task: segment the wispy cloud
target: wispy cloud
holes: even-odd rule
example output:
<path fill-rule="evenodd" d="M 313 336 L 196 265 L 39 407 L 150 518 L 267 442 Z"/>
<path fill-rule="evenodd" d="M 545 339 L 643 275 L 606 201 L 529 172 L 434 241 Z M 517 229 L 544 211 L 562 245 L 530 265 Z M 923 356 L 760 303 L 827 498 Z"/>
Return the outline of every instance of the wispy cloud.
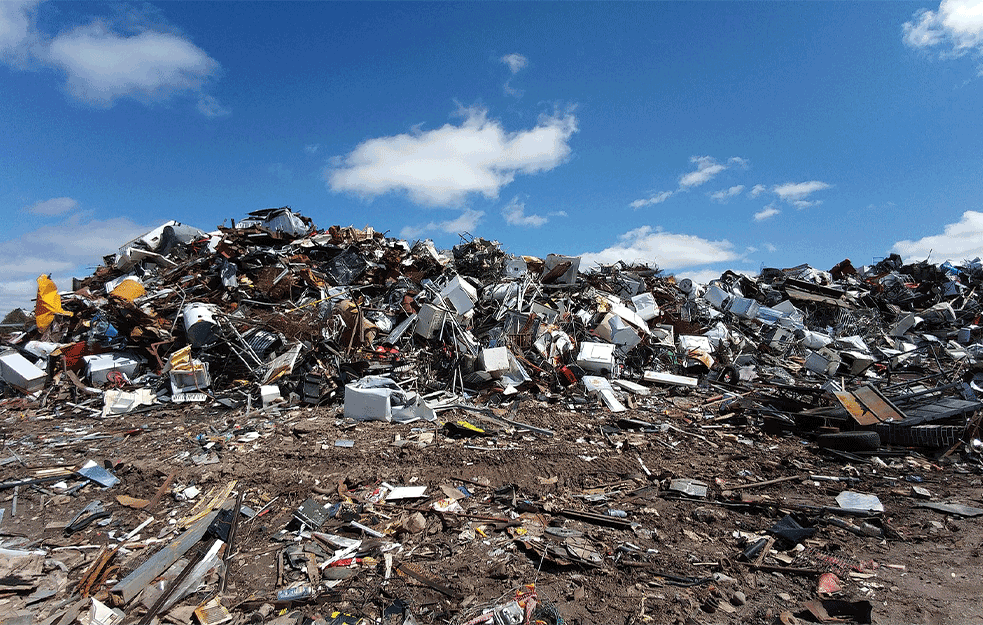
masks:
<path fill-rule="evenodd" d="M 694 156 L 690 158 L 690 162 L 696 165 L 696 170 L 685 174 L 680 177 L 679 184 L 680 189 L 683 190 L 702 185 L 710 181 L 720 173 L 732 167 L 746 168 L 750 165 L 746 159 L 739 157 L 732 157 L 728 159 L 726 163 L 720 163 L 715 158 L 708 156 Z"/>
<path fill-rule="evenodd" d="M 735 260 L 740 256 L 735 252 L 732 244 L 726 240 L 713 241 L 693 235 L 671 233 L 648 226 L 644 226 L 629 231 L 621 235 L 618 243 L 597 252 L 588 252 L 581 254 L 583 262 L 588 265 L 596 263 L 608 264 L 621 260 L 628 262 L 639 262 L 658 265 L 662 269 L 679 269 Z"/>
<path fill-rule="evenodd" d="M 515 97 L 521 97 L 524 91 L 512 87 L 511 82 L 517 73 L 528 65 L 528 59 L 522 55 L 517 53 L 513 53 L 504 56 L 498 59 L 510 69 L 510 75 L 503 86 L 503 89 L 506 94 Z"/>
<path fill-rule="evenodd" d="M 513 53 L 501 57 L 500 61 L 508 67 L 513 75 L 514 75 L 527 66 L 529 60 L 524 56 L 517 53 Z"/>
<path fill-rule="evenodd" d="M 339 165 L 325 169 L 324 176 L 330 189 L 336 192 L 347 192 L 369 198 L 392 192 L 406 192 L 414 203 L 427 206 L 460 206 L 469 194 L 476 193 L 492 199 L 519 174 L 534 174 L 549 171 L 564 162 L 571 153 L 569 140 L 577 130 L 577 119 L 569 112 L 542 116 L 534 128 L 508 133 L 500 121 L 489 119 L 485 109 L 476 107 L 460 111 L 465 118 L 460 125 L 448 124 L 431 131 L 414 130 L 409 133 L 366 140 L 339 160 Z"/>
<path fill-rule="evenodd" d="M 710 199 L 717 202 L 724 203 L 730 199 L 740 194 L 745 189 L 744 185 L 736 185 L 724 190 L 709 194 Z"/>
<path fill-rule="evenodd" d="M 809 182 L 789 183 L 775 186 L 771 189 L 780 199 L 800 209 L 820 204 L 821 200 L 812 200 L 806 199 L 811 195 L 816 192 L 831 188 L 830 184 L 819 181 L 807 181 Z"/>
<path fill-rule="evenodd" d="M 727 169 L 727 165 L 719 163 L 712 157 L 708 156 L 697 157 L 695 156 L 689 160 L 697 165 L 697 169 L 681 176 L 679 182 L 680 188 L 688 188 L 698 186 L 708 182 L 721 172 Z"/>
<path fill-rule="evenodd" d="M 911 261 L 924 260 L 930 256 L 938 262 L 950 260 L 958 264 L 963 261 L 983 257 L 983 212 L 964 211 L 959 222 L 946 225 L 942 234 L 930 235 L 917 240 L 904 240 L 896 242 L 890 250 Z"/>
<path fill-rule="evenodd" d="M 640 199 L 633 201 L 630 205 L 633 209 L 637 210 L 644 207 L 662 203 L 672 196 L 674 192 L 668 191 L 662 191 L 664 192 L 657 193 L 647 198 Z"/>
<path fill-rule="evenodd" d="M 973 50 L 983 52 L 983 3 L 979 0 L 942 0 L 937 11 L 921 9 L 912 15 L 912 20 L 905 23 L 902 28 L 904 45 L 917 49 L 927 49 L 941 47 L 943 56 L 954 57 L 961 56 Z"/>
<path fill-rule="evenodd" d="M 214 97 L 210 95 L 203 95 L 199 97 L 197 104 L 197 110 L 203 115 L 207 117 L 222 117 L 230 114 L 231 110 L 225 107 Z"/>
<path fill-rule="evenodd" d="M 767 191 L 767 186 L 760 184 L 756 184 L 749 192 L 749 197 L 755 198 Z"/>
<path fill-rule="evenodd" d="M 778 247 L 775 245 L 771 243 L 764 243 L 763 246 L 765 250 L 772 253 L 778 251 Z"/>
<path fill-rule="evenodd" d="M 36 22 L 36 2 L 2 1 L 0 5 L 0 60 L 17 69 L 25 69 L 30 65 L 56 69 L 65 77 L 68 94 L 89 105 L 104 108 L 112 106 L 121 97 L 148 103 L 164 101 L 178 94 L 197 95 L 197 108 L 203 115 L 215 117 L 229 113 L 214 97 L 204 93 L 205 86 L 219 75 L 221 68 L 218 62 L 184 36 L 158 25 L 154 27 L 138 23 L 114 24 L 95 18 L 90 23 L 52 35 L 39 32 Z"/>
<path fill-rule="evenodd" d="M 268 167 L 267 171 L 284 182 L 288 183 L 293 181 L 293 171 L 287 167 L 282 163 L 273 163 Z"/>
<path fill-rule="evenodd" d="M 516 226 L 533 227 L 540 227 L 548 222 L 547 217 L 533 214 L 529 215 L 525 214 L 525 204 L 515 197 L 502 210 L 502 214 L 507 224 Z"/>
<path fill-rule="evenodd" d="M 38 202 L 26 209 L 28 212 L 39 215 L 50 216 L 61 215 L 75 210 L 78 206 L 78 202 L 72 198 L 68 197 L 60 197 Z"/>
<path fill-rule="evenodd" d="M 773 206 L 774 205 L 770 205 L 759 211 L 754 213 L 753 217 L 755 221 L 763 221 L 780 214 L 781 211 Z"/>
<path fill-rule="evenodd" d="M 314 155 L 318 153 L 320 149 L 321 145 L 319 144 L 308 144 L 304 146 L 304 150 L 307 154 Z"/>
<path fill-rule="evenodd" d="M 405 239 L 415 239 L 427 234 L 435 233 L 454 234 L 473 231 L 477 227 L 485 213 L 469 209 L 464 211 L 455 219 L 443 221 L 432 221 L 424 225 L 412 226 L 406 226 L 401 231 L 400 236 Z"/>
<path fill-rule="evenodd" d="M 552 211 L 548 213 L 549 218 L 550 217 L 560 217 L 564 218 L 568 217 L 568 213 L 566 211 L 560 210 L 558 211 Z"/>
<path fill-rule="evenodd" d="M 34 55 L 33 47 L 39 43 L 39 37 L 34 27 L 35 13 L 39 0 L 20 1 L 16 0 L 5 0 L 0 2 L 0 60 L 15 68 L 24 68 Z"/>

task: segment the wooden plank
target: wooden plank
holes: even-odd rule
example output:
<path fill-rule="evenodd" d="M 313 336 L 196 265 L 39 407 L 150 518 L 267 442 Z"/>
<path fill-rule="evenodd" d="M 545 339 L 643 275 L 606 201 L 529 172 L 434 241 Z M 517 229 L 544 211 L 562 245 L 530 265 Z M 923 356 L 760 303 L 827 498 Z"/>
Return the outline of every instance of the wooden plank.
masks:
<path fill-rule="evenodd" d="M 201 540 L 213 520 L 219 513 L 215 511 L 202 518 L 194 525 L 169 543 L 112 588 L 110 592 L 117 600 L 120 605 L 128 603 L 143 589 Z"/>

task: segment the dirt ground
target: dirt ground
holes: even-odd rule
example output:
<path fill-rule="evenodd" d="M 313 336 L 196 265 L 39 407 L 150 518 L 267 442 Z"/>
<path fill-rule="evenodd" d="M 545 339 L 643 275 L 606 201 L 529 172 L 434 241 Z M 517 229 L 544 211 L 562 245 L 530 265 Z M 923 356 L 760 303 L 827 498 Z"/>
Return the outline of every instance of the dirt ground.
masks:
<path fill-rule="evenodd" d="M 4 482 L 33 477 L 38 469 L 108 462 L 120 483 L 105 490 L 92 483 L 67 496 L 53 482 L 17 488 L 17 514 L 12 516 L 14 489 L 0 490 L 2 546 L 12 549 L 44 548 L 65 567 L 44 566 L 59 593 L 28 605 L 32 591 L 0 592 L 0 616 L 30 615 L 38 622 L 58 613 L 99 550 L 91 545 L 113 544 L 147 518 L 155 518 L 116 555 L 116 570 L 94 595 L 98 598 L 175 536 L 171 525 L 210 490 L 235 480 L 245 506 L 262 516 L 241 517 L 222 601 L 238 622 L 272 622 L 297 610 L 314 619 L 339 611 L 376 619 L 400 599 L 418 623 L 463 623 L 486 607 L 507 601 L 527 584 L 569 624 L 748 623 L 815 622 L 804 603 L 819 600 L 817 574 L 833 571 L 842 588 L 834 597 L 851 602 L 870 601 L 875 624 L 983 624 L 978 579 L 983 549 L 982 518 L 960 518 L 915 506 L 914 485 L 929 490 L 932 500 L 978 506 L 983 495 L 979 461 L 959 450 L 944 459 L 919 450 L 886 450 L 878 459 L 851 463 L 824 453 L 797 434 L 767 435 L 741 418 L 708 420 L 700 396 L 662 392 L 627 413 L 615 415 L 602 406 L 524 398 L 514 420 L 553 431 L 553 437 L 506 427 L 489 436 L 450 438 L 431 422 L 406 424 L 346 421 L 339 408 L 286 407 L 266 413 L 188 405 L 104 420 L 81 411 L 68 415 L 8 403 L 0 414 Z M 383 551 L 344 572 L 346 579 L 312 599 L 291 604 L 275 601 L 277 591 L 308 576 L 287 561 L 278 587 L 278 552 L 297 543 L 292 514 L 309 496 L 326 506 L 348 500 L 360 523 L 380 531 L 402 547 L 393 550 L 390 576 Z M 817 531 L 796 546 L 777 543 L 758 563 L 741 561 L 748 535 L 761 536 L 797 505 L 836 507 L 835 496 L 845 489 L 878 495 L 886 510 L 880 518 L 840 517 L 887 537 L 859 536 L 804 512 L 797 518 Z M 424 498 L 371 505 L 360 499 L 381 484 L 428 486 Z M 66 536 L 63 526 L 97 498 L 111 511 L 110 521 Z M 675 477 L 699 480 L 710 486 L 706 498 L 679 498 L 666 488 Z M 117 495 L 151 500 L 173 472 L 174 480 L 156 507 L 140 510 L 120 505 Z M 571 518 L 560 510 L 601 514 L 610 509 L 625 512 L 610 525 Z M 459 514 L 439 514 L 431 506 L 449 492 L 461 493 Z M 356 538 L 364 536 L 338 516 L 327 521 L 321 531 Z M 616 426 L 625 416 L 664 426 L 653 431 L 627 431 Z M 178 604 L 194 607 L 217 593 L 212 577 L 206 586 Z M 463 419 L 486 428 L 475 413 L 459 410 L 440 413 L 441 420 Z M 203 491 L 195 501 L 179 501 L 173 494 L 193 484 Z M 431 577 L 431 585 L 396 571 L 405 563 Z M 857 478 L 854 484 L 807 479 L 812 475 Z M 747 489 L 740 486 L 792 476 L 806 477 Z M 189 610 L 171 610 L 173 622 L 188 622 Z M 138 601 L 123 609 L 130 618 L 143 613 Z M 63 479 L 69 488 L 82 480 L 70 474 Z M 527 547 L 553 543 L 552 551 Z M 743 497 L 756 505 L 736 505 Z"/>

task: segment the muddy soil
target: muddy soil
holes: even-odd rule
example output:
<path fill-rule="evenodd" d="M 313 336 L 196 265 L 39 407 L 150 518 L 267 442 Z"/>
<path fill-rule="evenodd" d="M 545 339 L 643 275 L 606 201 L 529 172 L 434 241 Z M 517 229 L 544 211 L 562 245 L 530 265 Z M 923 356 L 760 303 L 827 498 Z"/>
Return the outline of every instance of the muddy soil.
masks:
<path fill-rule="evenodd" d="M 345 419 L 338 408 L 288 408 L 252 415 L 192 404 L 104 420 L 81 411 L 62 415 L 10 404 L 0 414 L 4 448 L 0 454 L 2 482 L 34 477 L 41 468 L 76 467 L 89 459 L 110 467 L 120 483 L 105 489 L 74 476 L 18 488 L 16 516 L 12 514 L 14 488 L 0 489 L 0 506 L 6 510 L 0 529 L 4 548 L 49 550 L 43 577 L 58 593 L 32 602 L 36 589 L 0 590 L 0 616 L 31 615 L 36 623 L 60 613 L 102 545 L 112 545 L 146 519 L 154 519 L 116 554 L 115 569 L 93 595 L 109 602 L 108 589 L 177 536 L 174 527 L 200 500 L 234 480 L 251 517 L 241 516 L 222 600 L 237 622 L 267 622 L 299 612 L 314 619 L 339 611 L 376 620 L 400 599 L 418 623 L 463 623 L 490 605 L 506 603 L 527 585 L 568 624 L 816 622 L 804 605 L 819 600 L 818 574 L 833 572 L 841 589 L 833 596 L 849 602 L 870 602 L 873 623 L 958 624 L 983 622 L 978 579 L 983 551 L 983 518 L 961 518 L 922 508 L 912 487 L 926 488 L 934 501 L 979 506 L 983 492 L 978 461 L 959 450 L 943 459 L 923 451 L 887 450 L 874 461 L 852 462 L 822 453 L 813 443 L 795 434 L 767 435 L 739 416 L 714 421 L 701 416 L 701 397 L 662 397 L 619 416 L 600 406 L 523 400 L 514 420 L 552 431 L 553 436 L 501 427 L 485 415 L 464 411 L 440 413 L 441 420 L 463 419 L 486 430 L 483 436 L 447 437 L 438 424 L 361 422 Z M 280 551 L 313 541 L 298 541 L 293 512 L 310 497 L 325 506 L 348 502 L 320 531 L 352 538 L 369 538 L 348 523 L 351 518 L 400 544 L 388 559 L 382 550 L 343 571 L 323 569 L 345 579 L 313 598 L 291 604 L 274 601 L 278 591 L 309 576 Z M 886 512 L 868 519 L 836 515 L 879 536 L 859 536 L 796 507 L 837 505 L 835 498 L 843 489 L 878 495 Z M 776 543 L 760 560 L 742 561 L 742 550 L 790 512 L 816 533 L 796 544 Z M 364 499 L 382 484 L 428 487 L 422 498 L 368 504 Z M 66 536 L 64 525 L 93 500 L 101 500 L 112 517 Z M 206 585 L 163 617 L 172 622 L 190 622 L 190 609 L 217 594 L 216 579 L 209 575 Z M 667 489 L 674 478 L 698 480 L 708 485 L 707 497 L 685 497 Z M 664 425 L 656 431 L 627 431 L 616 427 L 620 416 Z M 173 478 L 159 501 L 141 510 L 120 504 L 118 496 L 152 500 L 173 473 Z M 435 501 L 456 496 L 458 513 L 434 512 Z M 175 494 L 193 485 L 202 491 L 195 500 L 181 501 Z M 852 483 L 811 480 L 810 475 L 856 478 Z M 133 619 L 144 612 L 138 600 L 122 609 Z M 575 513 L 607 514 L 624 515 L 587 520 Z M 786 477 L 795 478 L 763 486 L 741 487 Z M 60 487 L 87 484 L 68 496 Z"/>

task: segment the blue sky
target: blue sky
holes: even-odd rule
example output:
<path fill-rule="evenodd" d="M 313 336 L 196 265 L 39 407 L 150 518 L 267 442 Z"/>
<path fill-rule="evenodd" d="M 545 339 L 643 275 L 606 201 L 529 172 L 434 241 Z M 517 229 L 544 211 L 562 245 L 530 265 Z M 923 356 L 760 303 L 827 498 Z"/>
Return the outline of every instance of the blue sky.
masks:
<path fill-rule="evenodd" d="M 325 228 L 334 224 L 374 227 L 409 239 L 431 237 L 441 248 L 456 244 L 460 230 L 498 241 L 517 254 L 584 254 L 588 262 L 621 259 L 652 262 L 677 275 L 707 280 L 728 269 L 748 272 L 807 263 L 824 270 L 846 257 L 861 266 L 897 251 L 907 258 L 959 261 L 983 255 L 983 1 L 886 2 L 414 3 L 166 2 L 158 4 L 14 2 L 0 0 L 0 206 L 6 226 L 0 233 L 0 312 L 30 304 L 38 274 L 51 273 L 60 289 L 91 272 L 105 253 L 170 218 L 208 230 L 257 208 L 289 205 Z"/>

